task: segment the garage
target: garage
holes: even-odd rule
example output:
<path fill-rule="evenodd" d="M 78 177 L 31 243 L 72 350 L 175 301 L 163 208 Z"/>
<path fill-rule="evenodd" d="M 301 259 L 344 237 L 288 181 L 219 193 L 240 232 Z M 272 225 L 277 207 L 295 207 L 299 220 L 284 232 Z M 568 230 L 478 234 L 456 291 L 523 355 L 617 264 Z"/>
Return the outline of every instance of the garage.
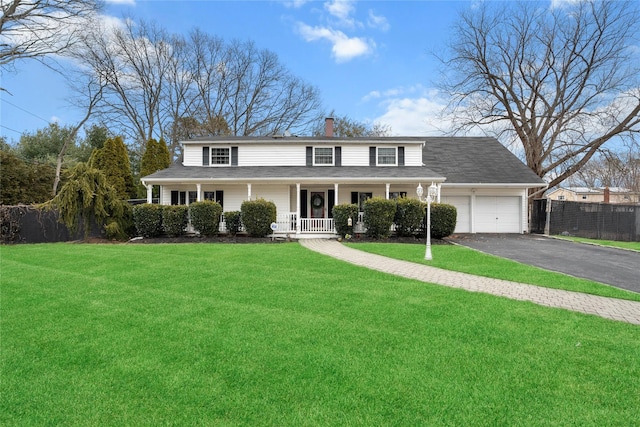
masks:
<path fill-rule="evenodd" d="M 477 196 L 475 206 L 475 233 L 519 233 L 522 231 L 521 226 L 521 201 L 520 197 L 514 196 Z"/>
<path fill-rule="evenodd" d="M 470 221 L 470 196 L 447 196 L 445 197 L 441 197 L 441 202 L 455 206 L 457 211 L 457 220 L 455 229 L 454 233 L 467 233 L 471 232 Z"/>

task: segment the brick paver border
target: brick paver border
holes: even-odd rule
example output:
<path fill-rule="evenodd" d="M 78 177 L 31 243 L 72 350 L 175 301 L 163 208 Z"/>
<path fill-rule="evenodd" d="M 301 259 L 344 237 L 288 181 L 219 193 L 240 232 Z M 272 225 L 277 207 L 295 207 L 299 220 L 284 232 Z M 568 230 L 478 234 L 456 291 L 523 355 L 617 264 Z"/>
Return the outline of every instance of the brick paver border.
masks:
<path fill-rule="evenodd" d="M 301 239 L 300 243 L 308 249 L 357 265 L 379 271 L 425 282 L 495 295 L 517 300 L 528 301 L 545 306 L 564 309 L 598 316 L 609 319 L 640 325 L 640 302 L 598 296 L 576 292 L 555 289 L 497 279 L 489 278 L 451 271 L 406 261 L 394 259 L 350 248 L 334 240 L 328 239 Z"/>

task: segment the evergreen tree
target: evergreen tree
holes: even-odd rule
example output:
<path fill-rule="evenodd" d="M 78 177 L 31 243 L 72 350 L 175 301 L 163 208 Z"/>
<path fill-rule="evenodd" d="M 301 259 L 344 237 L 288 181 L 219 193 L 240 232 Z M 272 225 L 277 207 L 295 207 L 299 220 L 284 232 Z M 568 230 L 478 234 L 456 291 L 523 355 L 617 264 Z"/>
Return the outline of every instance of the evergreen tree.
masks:
<path fill-rule="evenodd" d="M 43 203 L 51 198 L 51 190 L 50 186 L 54 179 L 55 171 L 51 165 L 45 163 L 31 162 L 26 162 L 20 158 L 12 151 L 0 150 L 0 205 L 9 205 Z"/>
<path fill-rule="evenodd" d="M 152 138 L 147 141 L 146 148 L 141 160 L 141 169 L 140 173 L 142 177 L 149 175 L 155 172 L 166 168 L 170 166 L 171 160 L 170 154 L 166 143 L 162 137 L 159 142 Z"/>
<path fill-rule="evenodd" d="M 124 143 L 122 137 L 108 138 L 104 143 L 103 148 L 94 150 L 89 161 L 91 167 L 98 169 L 104 173 L 108 183 L 114 187 L 118 196 L 122 199 L 128 199 L 136 196 L 135 187 L 133 181 L 127 148 Z"/>
<path fill-rule="evenodd" d="M 56 196 L 43 206 L 48 209 L 57 209 L 60 213 L 61 221 L 74 233 L 80 223 L 84 224 L 85 235 L 88 235 L 93 221 L 102 227 L 106 236 L 112 238 L 125 238 L 132 221 L 131 208 L 121 197 L 108 179 L 104 172 L 85 163 L 79 163 L 70 171 L 68 179 Z"/>

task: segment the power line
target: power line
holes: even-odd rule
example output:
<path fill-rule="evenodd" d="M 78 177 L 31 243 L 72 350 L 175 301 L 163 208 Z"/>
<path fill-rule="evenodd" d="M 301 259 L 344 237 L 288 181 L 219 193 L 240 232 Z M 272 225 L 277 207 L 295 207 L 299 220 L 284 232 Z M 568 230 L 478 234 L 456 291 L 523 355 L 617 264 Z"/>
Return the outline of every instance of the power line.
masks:
<path fill-rule="evenodd" d="M 12 131 L 18 134 L 22 135 L 22 132 L 20 132 L 14 129 L 8 127 L 1 124 L 0 123 L 0 127 L 1 127 L 10 131 Z"/>
<path fill-rule="evenodd" d="M 39 116 L 34 113 L 31 112 L 3 98 L 2 97 L 2 101 L 20 110 L 37 118 L 49 124 L 51 122 L 50 121 Z"/>

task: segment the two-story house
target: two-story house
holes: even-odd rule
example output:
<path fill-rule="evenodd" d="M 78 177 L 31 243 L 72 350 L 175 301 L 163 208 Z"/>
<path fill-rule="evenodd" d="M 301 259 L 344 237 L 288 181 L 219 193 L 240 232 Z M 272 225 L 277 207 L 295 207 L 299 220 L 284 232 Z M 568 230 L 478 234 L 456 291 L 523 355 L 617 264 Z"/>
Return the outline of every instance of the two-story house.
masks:
<path fill-rule="evenodd" d="M 224 212 L 239 210 L 243 201 L 259 198 L 273 201 L 277 207 L 277 226 L 274 233 L 286 233 L 299 238 L 334 235 L 332 209 L 335 204 L 354 203 L 360 205 L 368 198 L 376 196 L 388 198 L 417 197 L 416 188 L 420 184 L 426 187 L 434 183 L 438 188 L 438 201 L 454 204 L 458 209 L 457 232 L 500 232 L 521 233 L 527 231 L 527 188 L 544 186 L 543 182 L 494 138 L 432 138 L 410 137 L 338 138 L 332 136 L 332 122 L 328 119 L 326 137 L 271 136 L 267 137 L 213 137 L 183 141 L 183 161 L 166 169 L 142 178 L 150 203 L 153 186 L 160 186 L 160 204 L 186 204 L 202 200 L 214 200 L 222 204 Z"/>

